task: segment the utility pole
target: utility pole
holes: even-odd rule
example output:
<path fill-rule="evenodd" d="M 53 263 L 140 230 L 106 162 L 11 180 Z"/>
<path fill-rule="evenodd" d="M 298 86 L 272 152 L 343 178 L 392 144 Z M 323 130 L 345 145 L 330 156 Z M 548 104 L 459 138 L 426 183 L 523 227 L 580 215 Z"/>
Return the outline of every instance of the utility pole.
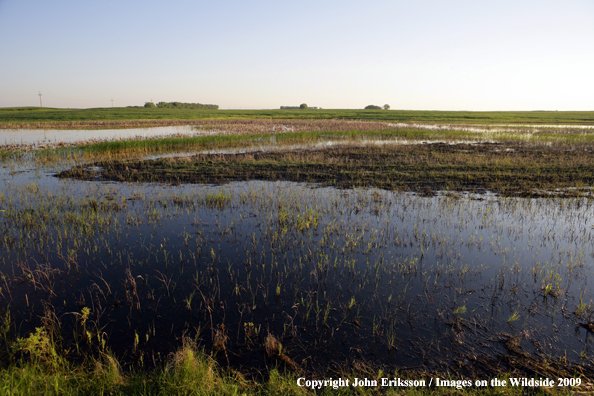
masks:
<path fill-rule="evenodd" d="M 42 107 L 42 100 L 41 96 L 43 95 L 41 93 L 40 90 L 38 95 L 40 98 L 40 107 Z"/>
<path fill-rule="evenodd" d="M 113 101 L 114 103 L 113 97 L 111 100 L 112 104 L 112 109 L 113 107 Z"/>

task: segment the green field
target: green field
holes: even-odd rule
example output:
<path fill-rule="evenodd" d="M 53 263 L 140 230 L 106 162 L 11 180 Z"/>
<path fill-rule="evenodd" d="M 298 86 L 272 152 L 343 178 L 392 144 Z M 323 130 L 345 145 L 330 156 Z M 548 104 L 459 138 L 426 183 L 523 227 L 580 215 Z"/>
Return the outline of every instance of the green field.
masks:
<path fill-rule="evenodd" d="M 15 127 L 40 127 L 26 124 L 46 123 L 58 124 L 54 127 L 73 127 L 68 125 L 58 125 L 62 123 L 97 122 L 114 122 L 148 120 L 155 121 L 187 121 L 205 119 L 262 118 L 283 119 L 353 119 L 393 121 L 406 122 L 410 121 L 450 123 L 478 123 L 482 124 L 503 123 L 520 124 L 524 123 L 539 124 L 585 124 L 594 125 L 594 112 L 540 111 L 511 112 L 505 111 L 480 112 L 462 111 L 435 111 L 343 109 L 317 110 L 195 110 L 147 108 L 114 108 L 68 109 L 25 107 L 16 108 L 0 108 L 0 127 L 8 128 Z"/>

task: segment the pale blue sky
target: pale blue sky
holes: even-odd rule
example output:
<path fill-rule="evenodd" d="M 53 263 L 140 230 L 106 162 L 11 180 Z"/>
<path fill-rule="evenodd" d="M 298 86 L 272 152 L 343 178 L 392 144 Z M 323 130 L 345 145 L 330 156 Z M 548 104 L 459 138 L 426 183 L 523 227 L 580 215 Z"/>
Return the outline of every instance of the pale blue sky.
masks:
<path fill-rule="evenodd" d="M 480 110 L 594 110 L 594 0 L 521 1 L 308 1 L 140 1 L 0 0 L 0 106 L 39 106 L 38 92 L 42 91 L 44 107 L 109 107 L 113 97 L 115 106 L 142 105 L 148 100 L 214 103 L 224 108 L 273 108 L 304 103 L 325 108 L 361 108 L 369 104 L 390 104 L 393 109 Z"/>

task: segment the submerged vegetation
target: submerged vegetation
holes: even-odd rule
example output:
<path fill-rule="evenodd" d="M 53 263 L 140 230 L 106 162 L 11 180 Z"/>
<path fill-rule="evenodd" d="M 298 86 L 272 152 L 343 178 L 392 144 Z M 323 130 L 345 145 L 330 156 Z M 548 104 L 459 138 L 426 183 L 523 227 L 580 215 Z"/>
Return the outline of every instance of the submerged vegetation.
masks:
<path fill-rule="evenodd" d="M 480 130 L 340 120 L 206 120 L 196 125 L 196 136 L 100 143 L 32 151 L 4 151 L 2 176 L 6 185 L 0 196 L 0 393 L 97 393 L 158 394 L 305 394 L 321 393 L 500 394 L 550 393 L 542 387 L 415 387 L 323 388 L 317 392 L 297 385 L 297 379 L 347 378 L 433 380 L 438 377 L 457 381 L 513 377 L 567 379 L 568 387 L 554 387 L 558 393 L 593 390 L 594 295 L 590 289 L 594 259 L 594 207 L 590 191 L 593 181 L 591 132 L 577 128 L 501 130 L 497 127 Z M 156 154 L 172 158 L 145 158 Z"/>
<path fill-rule="evenodd" d="M 246 381 L 266 384 L 275 373 L 258 374 L 270 366 L 289 373 L 282 382 L 294 384 L 295 376 L 335 377 L 363 371 L 372 379 L 397 369 L 401 376 L 416 378 L 440 374 L 443 378 L 486 378 L 497 375 L 580 377 L 588 385 L 592 379 L 590 326 L 594 323 L 594 303 L 587 287 L 591 272 L 592 205 L 585 199 L 478 199 L 457 194 L 428 198 L 379 191 L 314 189 L 288 184 L 253 184 L 211 188 L 193 187 L 95 185 L 62 183 L 60 191 L 47 190 L 34 183 L 9 187 L 2 199 L 2 297 L 8 308 L 3 314 L 3 360 L 9 364 L 46 363 L 58 371 L 70 364 L 92 367 L 121 367 L 120 373 L 155 371 L 155 386 L 160 386 L 162 368 L 169 367 L 172 353 L 187 339 L 210 356 L 201 358 L 238 371 Z M 551 330 L 557 333 L 555 344 L 547 342 Z M 21 370 L 5 372 L 20 379 Z M 128 383 L 139 385 L 134 376 Z M 118 388 L 127 381 L 116 380 Z"/>

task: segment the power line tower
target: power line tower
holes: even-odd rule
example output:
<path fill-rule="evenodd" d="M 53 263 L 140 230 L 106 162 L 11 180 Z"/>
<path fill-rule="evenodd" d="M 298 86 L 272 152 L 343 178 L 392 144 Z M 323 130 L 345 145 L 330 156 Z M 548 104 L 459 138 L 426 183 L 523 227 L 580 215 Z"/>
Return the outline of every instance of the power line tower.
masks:
<path fill-rule="evenodd" d="M 42 97 L 41 99 L 42 93 L 40 92 L 40 90 L 38 95 L 40 98 L 40 107 L 42 107 Z"/>
<path fill-rule="evenodd" d="M 113 97 L 111 100 L 112 104 L 112 109 L 113 107 L 113 101 L 114 103 Z"/>

